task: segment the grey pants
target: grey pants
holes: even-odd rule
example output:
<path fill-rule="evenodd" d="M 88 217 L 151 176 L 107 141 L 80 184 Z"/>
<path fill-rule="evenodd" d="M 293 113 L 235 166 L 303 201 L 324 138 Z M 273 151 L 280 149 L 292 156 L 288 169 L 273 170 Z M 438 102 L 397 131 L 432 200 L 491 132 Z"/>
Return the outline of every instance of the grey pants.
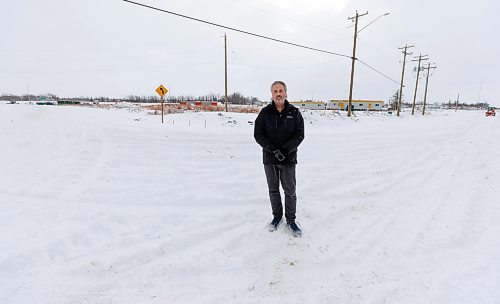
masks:
<path fill-rule="evenodd" d="M 279 189 L 280 181 L 285 195 L 285 216 L 287 223 L 295 222 L 296 204 L 296 187 L 295 164 L 285 165 L 264 165 L 264 168 L 266 176 L 273 215 L 276 218 L 281 218 L 283 215 L 283 208 Z"/>

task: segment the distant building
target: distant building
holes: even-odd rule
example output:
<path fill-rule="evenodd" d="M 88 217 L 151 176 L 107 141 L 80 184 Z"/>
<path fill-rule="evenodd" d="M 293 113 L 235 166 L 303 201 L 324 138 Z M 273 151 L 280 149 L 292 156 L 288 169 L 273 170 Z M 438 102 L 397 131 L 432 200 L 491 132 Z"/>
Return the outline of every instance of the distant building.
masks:
<path fill-rule="evenodd" d="M 348 110 L 349 100 L 331 100 L 327 102 L 317 101 L 293 101 L 289 103 L 292 104 L 302 109 L 317 110 Z M 368 110 L 379 111 L 383 110 L 384 101 L 378 100 L 352 100 L 351 105 L 351 110 Z"/>
<path fill-rule="evenodd" d="M 75 104 L 81 104 L 81 101 L 77 100 L 71 100 L 67 99 L 69 100 L 58 100 L 58 105 L 62 105 Z"/>
<path fill-rule="evenodd" d="M 368 110 L 379 111 L 383 110 L 384 101 L 380 100 L 351 100 L 351 110 Z M 327 109 L 336 110 L 348 110 L 349 100 L 330 100 L 327 105 Z"/>
<path fill-rule="evenodd" d="M 289 103 L 301 109 L 318 110 L 325 110 L 326 103 L 321 101 L 293 101 Z"/>
<path fill-rule="evenodd" d="M 194 104 L 196 107 L 207 106 L 218 106 L 218 102 L 216 101 L 195 101 Z"/>
<path fill-rule="evenodd" d="M 36 100 L 36 104 L 39 105 L 56 105 L 59 103 L 56 100 L 48 99 L 44 96 L 41 96 L 37 102 Z"/>

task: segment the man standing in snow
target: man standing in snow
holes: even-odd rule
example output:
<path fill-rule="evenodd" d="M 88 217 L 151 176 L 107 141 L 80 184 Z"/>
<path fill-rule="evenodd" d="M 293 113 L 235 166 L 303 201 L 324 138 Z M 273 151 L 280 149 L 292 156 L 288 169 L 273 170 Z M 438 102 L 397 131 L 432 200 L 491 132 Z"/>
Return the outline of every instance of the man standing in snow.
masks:
<path fill-rule="evenodd" d="M 275 81 L 271 86 L 272 102 L 261 110 L 255 122 L 254 133 L 254 137 L 257 142 L 263 149 L 263 161 L 269 192 L 273 216 L 273 219 L 269 226 L 270 231 L 276 231 L 282 221 L 283 215 L 283 207 L 279 189 L 280 181 L 284 191 L 285 197 L 285 217 L 287 222 L 287 226 L 291 231 L 294 236 L 301 236 L 302 232 L 300 228 L 295 221 L 296 205 L 296 182 L 295 169 L 297 162 L 297 149 L 304 138 L 304 121 L 299 109 L 289 103 L 287 99 L 287 88 L 285 83 L 281 81 Z"/>

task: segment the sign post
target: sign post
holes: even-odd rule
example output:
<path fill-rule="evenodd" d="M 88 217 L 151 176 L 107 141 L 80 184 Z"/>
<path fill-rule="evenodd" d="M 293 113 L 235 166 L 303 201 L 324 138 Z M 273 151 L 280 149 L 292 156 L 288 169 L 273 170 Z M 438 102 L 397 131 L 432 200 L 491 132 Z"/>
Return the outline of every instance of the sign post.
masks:
<path fill-rule="evenodd" d="M 164 117 L 163 119 L 164 113 L 164 95 L 169 91 L 162 85 L 160 85 L 156 90 L 156 92 L 160 95 L 161 99 L 161 111 L 162 123 L 164 123 Z"/>

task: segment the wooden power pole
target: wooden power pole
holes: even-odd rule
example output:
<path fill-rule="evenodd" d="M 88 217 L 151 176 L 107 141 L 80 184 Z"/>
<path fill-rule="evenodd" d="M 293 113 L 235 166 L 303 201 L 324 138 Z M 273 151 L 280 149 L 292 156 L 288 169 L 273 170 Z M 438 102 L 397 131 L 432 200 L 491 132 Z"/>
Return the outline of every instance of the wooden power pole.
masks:
<path fill-rule="evenodd" d="M 428 55 L 421 55 L 421 53 L 418 57 L 418 60 L 416 59 L 417 57 L 413 60 L 412 61 L 418 61 L 418 66 L 417 71 L 416 83 L 415 88 L 413 102 L 412 111 L 411 115 L 414 115 L 415 110 L 416 98 L 418 86 L 421 63 L 424 60 L 429 60 Z"/>
<path fill-rule="evenodd" d="M 426 100 L 427 96 L 428 88 L 428 83 L 430 71 L 431 68 L 435 69 L 437 67 L 435 66 L 431 67 L 431 65 L 429 62 L 427 68 L 423 68 L 427 70 L 426 83 L 425 88 L 424 99 L 423 106 L 422 115 L 425 115 Z"/>
<path fill-rule="evenodd" d="M 353 86 L 354 76 L 354 71 L 356 56 L 356 45 L 357 37 L 358 29 L 357 31 L 358 23 L 358 18 L 362 16 L 364 16 L 368 14 L 368 12 L 365 13 L 361 15 L 360 16 L 356 10 L 356 15 L 353 17 L 349 17 L 348 20 L 353 20 L 353 18 L 355 23 L 354 36 L 353 50 L 352 61 L 351 71 L 350 86 L 349 96 L 348 107 L 348 117 L 351 117 L 352 99 Z"/>
<path fill-rule="evenodd" d="M 407 52 L 407 49 L 410 48 L 414 47 L 414 45 L 408 46 L 409 45 L 405 45 L 405 47 L 399 48 L 397 49 L 404 49 L 403 53 L 404 55 L 403 63 L 401 80 L 400 84 L 399 97 L 397 103 L 397 116 L 400 116 L 401 105 L 402 99 L 402 90 L 404 86 L 403 81 L 404 83 L 404 77 L 406 60 L 406 56 L 413 54 Z"/>

